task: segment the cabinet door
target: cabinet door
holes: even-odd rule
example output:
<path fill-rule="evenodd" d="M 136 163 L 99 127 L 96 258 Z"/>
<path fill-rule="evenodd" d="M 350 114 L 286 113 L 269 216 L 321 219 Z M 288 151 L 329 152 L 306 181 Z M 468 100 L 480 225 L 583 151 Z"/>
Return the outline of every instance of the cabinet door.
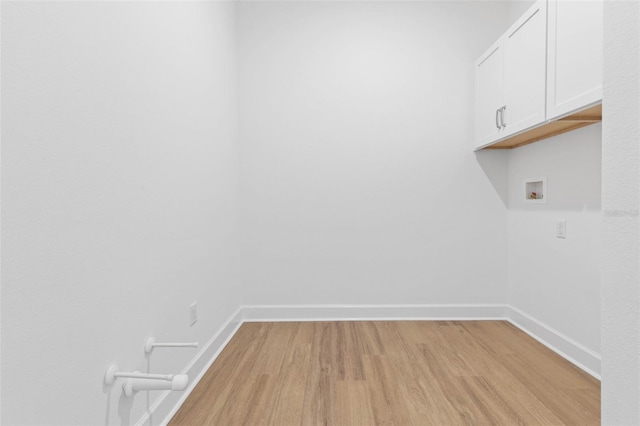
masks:
<path fill-rule="evenodd" d="M 549 0 L 548 72 L 547 119 L 555 118 L 598 102 L 602 99 L 603 19 L 603 2 L 599 0 L 581 1 Z"/>
<path fill-rule="evenodd" d="M 504 69 L 504 50 L 501 38 L 482 55 L 475 65 L 475 147 L 480 148 L 489 144 L 500 138 L 502 132 L 500 127 L 498 110 L 503 106 L 504 102 L 503 91 Z"/>
<path fill-rule="evenodd" d="M 538 1 L 505 33 L 505 84 L 504 137 L 520 132 L 545 121 L 546 65 L 546 40 L 547 24 L 546 1 Z"/>

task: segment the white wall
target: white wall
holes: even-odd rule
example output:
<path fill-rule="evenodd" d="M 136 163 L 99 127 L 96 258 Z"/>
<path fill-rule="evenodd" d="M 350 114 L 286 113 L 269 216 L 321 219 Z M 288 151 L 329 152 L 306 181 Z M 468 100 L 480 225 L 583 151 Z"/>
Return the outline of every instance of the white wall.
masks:
<path fill-rule="evenodd" d="M 602 177 L 603 242 L 602 263 L 602 425 L 640 425 L 640 233 L 639 225 L 640 195 L 640 3 L 633 1 L 607 2 L 604 8 L 604 65 Z"/>
<path fill-rule="evenodd" d="M 143 392 L 132 401 L 121 396 L 121 388 L 103 388 L 103 375 L 110 362 L 118 362 L 123 369 L 148 370 L 143 350 L 144 339 L 152 334 L 162 340 L 207 341 L 240 303 L 238 285 L 232 269 L 237 179 L 237 123 L 235 51 L 235 5 L 228 3 L 194 2 L 3 2 L 2 21 L 2 370 L 2 424 L 128 424 L 137 421 L 157 394 L 147 401 Z M 179 372 L 194 355 L 195 350 L 157 351 L 151 356 L 150 367 L 154 372 Z M 200 320 L 193 329 L 188 326 L 188 304 L 199 302 Z"/>
<path fill-rule="evenodd" d="M 508 21 L 505 30 L 507 29 L 523 15 L 537 0 L 509 0 L 509 6 Z"/>
<path fill-rule="evenodd" d="M 506 155 L 502 153 L 473 153 L 472 99 L 473 93 L 473 61 L 502 32 L 508 9 L 508 3 L 408 2 L 243 2 L 239 4 L 239 45 L 241 132 L 243 258 L 249 266 L 244 269 L 244 304 L 321 304 L 506 303 Z"/>
<path fill-rule="evenodd" d="M 600 353 L 600 314 L 601 194 L 601 136 L 602 126 L 597 124 L 509 151 L 508 157 L 509 195 L 508 236 L 508 259 L 509 301 L 511 305 L 596 353 Z M 524 202 L 523 178 L 547 177 L 546 204 L 532 204 Z M 567 221 L 567 239 L 556 238 L 556 221 L 561 219 Z"/>

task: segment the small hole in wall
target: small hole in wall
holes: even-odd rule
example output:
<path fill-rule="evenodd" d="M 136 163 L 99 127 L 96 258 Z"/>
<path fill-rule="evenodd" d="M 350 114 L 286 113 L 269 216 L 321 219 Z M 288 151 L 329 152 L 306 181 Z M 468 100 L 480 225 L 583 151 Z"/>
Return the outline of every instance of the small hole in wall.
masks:
<path fill-rule="evenodd" d="M 546 203 L 548 196 L 547 192 L 546 177 L 541 177 L 539 178 L 530 178 L 524 179 L 524 201 L 527 203 Z"/>

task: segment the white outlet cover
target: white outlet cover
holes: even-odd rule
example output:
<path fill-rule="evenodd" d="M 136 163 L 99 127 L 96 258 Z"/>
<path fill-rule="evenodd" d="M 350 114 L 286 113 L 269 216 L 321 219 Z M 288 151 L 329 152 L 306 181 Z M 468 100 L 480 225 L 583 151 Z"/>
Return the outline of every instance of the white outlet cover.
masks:
<path fill-rule="evenodd" d="M 189 310 L 190 326 L 194 326 L 197 322 L 198 318 L 197 307 L 197 302 L 193 302 L 189 307 Z"/>
<path fill-rule="evenodd" d="M 566 220 L 557 220 L 556 223 L 556 237 L 559 238 L 566 239 Z"/>

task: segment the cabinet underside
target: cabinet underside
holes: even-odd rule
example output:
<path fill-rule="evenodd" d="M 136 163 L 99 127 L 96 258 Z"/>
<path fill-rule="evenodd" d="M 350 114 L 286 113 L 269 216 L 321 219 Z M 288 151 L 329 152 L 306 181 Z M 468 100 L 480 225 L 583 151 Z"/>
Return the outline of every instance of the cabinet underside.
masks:
<path fill-rule="evenodd" d="M 601 122 L 602 118 L 602 105 L 598 104 L 554 121 L 548 122 L 515 135 L 489 146 L 483 149 L 512 149 L 567 132 L 596 123 Z"/>

